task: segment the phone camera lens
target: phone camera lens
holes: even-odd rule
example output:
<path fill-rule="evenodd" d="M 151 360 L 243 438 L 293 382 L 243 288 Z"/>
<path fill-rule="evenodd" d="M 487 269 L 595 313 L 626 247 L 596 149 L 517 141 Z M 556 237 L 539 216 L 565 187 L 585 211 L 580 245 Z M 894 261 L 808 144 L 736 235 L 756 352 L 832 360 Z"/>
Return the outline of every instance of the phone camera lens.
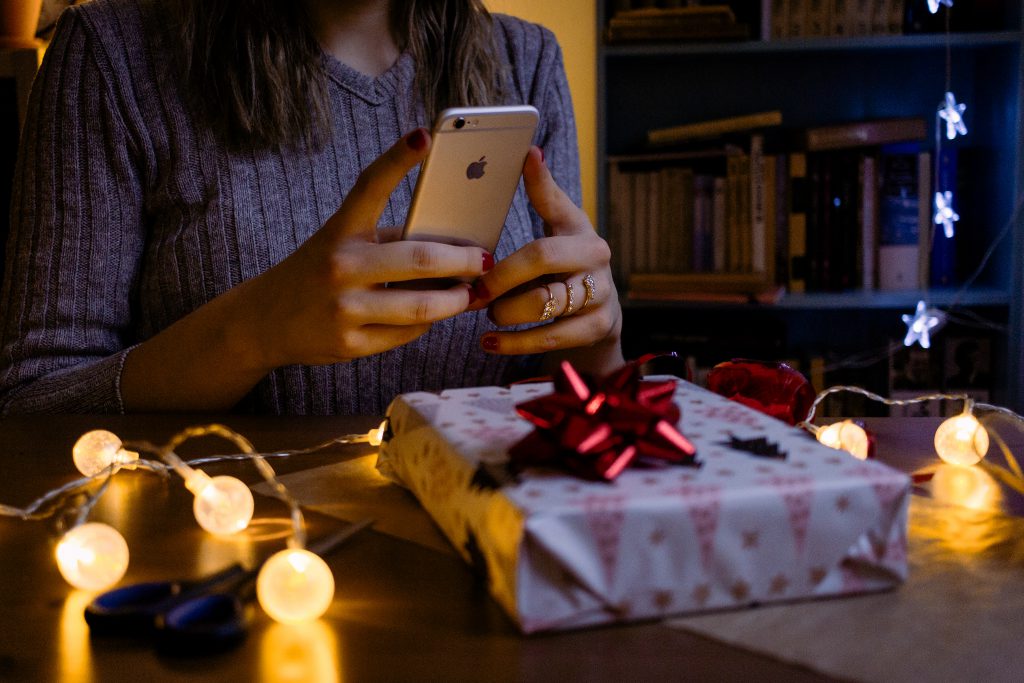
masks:
<path fill-rule="evenodd" d="M 454 129 L 461 129 L 465 126 L 466 120 L 462 117 L 460 117 L 455 120 L 454 125 Z"/>

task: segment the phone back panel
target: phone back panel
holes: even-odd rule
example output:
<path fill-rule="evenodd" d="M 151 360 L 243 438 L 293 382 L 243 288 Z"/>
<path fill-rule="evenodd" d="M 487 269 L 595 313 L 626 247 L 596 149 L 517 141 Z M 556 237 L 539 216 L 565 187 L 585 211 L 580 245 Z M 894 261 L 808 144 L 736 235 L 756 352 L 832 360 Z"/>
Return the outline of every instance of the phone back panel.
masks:
<path fill-rule="evenodd" d="M 461 245 L 475 245 L 494 252 L 517 187 L 538 119 L 537 111 L 531 106 L 518 107 L 460 108 L 443 112 L 433 132 L 432 148 L 422 166 L 404 231 L 405 239 L 429 240 Z"/>

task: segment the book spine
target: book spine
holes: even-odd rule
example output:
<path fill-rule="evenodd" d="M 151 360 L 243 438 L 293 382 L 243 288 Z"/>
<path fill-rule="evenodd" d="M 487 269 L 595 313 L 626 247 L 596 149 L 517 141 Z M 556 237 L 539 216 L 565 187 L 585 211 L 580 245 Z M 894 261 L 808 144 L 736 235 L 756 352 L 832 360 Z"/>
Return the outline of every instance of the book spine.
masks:
<path fill-rule="evenodd" d="M 776 284 L 784 285 L 788 283 L 789 263 L 788 227 L 790 206 L 789 195 L 789 170 L 788 155 L 781 153 L 776 156 L 775 181 L 773 190 L 774 196 L 775 229 L 774 240 L 774 254 L 775 264 L 773 269 Z"/>
<path fill-rule="evenodd" d="M 625 283 L 629 273 L 629 239 L 634 235 L 631 226 L 632 205 L 631 190 L 631 176 L 620 169 L 619 164 L 613 162 L 608 165 L 608 219 L 607 228 L 609 245 L 613 255 L 613 276 L 617 283 Z"/>
<path fill-rule="evenodd" d="M 726 198 L 727 190 L 727 177 L 717 176 L 713 180 L 712 196 L 713 258 L 713 272 L 723 272 L 727 269 L 728 261 L 727 236 L 728 228 L 727 202 Z"/>
<path fill-rule="evenodd" d="M 921 151 L 918 155 L 917 177 L 918 181 L 918 230 L 919 240 L 918 269 L 917 286 L 924 291 L 928 288 L 930 280 L 930 262 L 933 207 L 931 185 L 932 178 L 931 169 L 931 151 Z"/>
<path fill-rule="evenodd" d="M 749 240 L 751 253 L 750 262 L 748 270 L 763 273 L 767 272 L 768 251 L 766 240 L 766 198 L 764 140 L 764 136 L 760 134 L 753 134 L 750 141 L 749 168 L 749 195 L 751 235 Z"/>
<path fill-rule="evenodd" d="M 949 287 L 956 284 L 956 237 L 947 237 L 943 226 L 931 222 L 932 241 L 930 262 L 931 266 L 930 282 L 933 287 Z M 958 156 L 956 147 L 947 146 L 942 149 L 937 161 L 937 183 L 936 192 L 952 191 L 953 209 L 957 211 L 958 189 Z"/>
<path fill-rule="evenodd" d="M 787 11 L 787 37 L 792 38 L 804 37 L 807 35 L 806 26 L 807 17 L 806 12 L 808 0 L 789 0 Z"/>
<path fill-rule="evenodd" d="M 775 262 L 777 226 L 776 221 L 777 214 L 776 201 L 776 187 L 777 157 L 771 153 L 763 155 L 762 176 L 763 225 L 761 231 L 764 248 L 760 258 L 760 268 L 755 260 L 755 272 L 763 272 L 765 282 L 770 284 L 775 282 Z"/>
<path fill-rule="evenodd" d="M 905 146 L 883 148 L 880 158 L 879 225 L 879 247 L 878 268 L 879 290 L 901 290 L 914 289 L 918 284 L 920 248 L 920 219 L 918 171 L 918 152 Z"/>
<path fill-rule="evenodd" d="M 648 272 L 647 257 L 650 241 L 648 216 L 650 183 L 650 173 L 645 171 L 639 171 L 634 174 L 633 219 L 634 235 L 630 273 L 641 273 Z"/>
<path fill-rule="evenodd" d="M 771 13 L 770 22 L 770 40 L 782 40 L 788 37 L 787 13 L 789 0 L 770 0 Z"/>
<path fill-rule="evenodd" d="M 860 207 L 859 216 L 861 232 L 860 237 L 861 270 L 860 274 L 861 286 L 863 290 L 873 290 L 877 285 L 876 263 L 877 255 L 877 232 L 878 228 L 877 215 L 877 160 L 873 154 L 865 154 L 860 160 Z"/>
<path fill-rule="evenodd" d="M 804 152 L 792 152 L 789 156 L 789 204 L 790 208 L 788 218 L 788 287 L 790 292 L 799 293 L 806 291 L 807 263 L 806 240 L 808 200 L 807 173 L 807 158 Z"/>
<path fill-rule="evenodd" d="M 806 4 L 806 31 L 805 35 L 808 37 L 823 37 L 828 36 L 831 22 L 829 13 L 831 6 L 830 0 L 805 0 Z"/>

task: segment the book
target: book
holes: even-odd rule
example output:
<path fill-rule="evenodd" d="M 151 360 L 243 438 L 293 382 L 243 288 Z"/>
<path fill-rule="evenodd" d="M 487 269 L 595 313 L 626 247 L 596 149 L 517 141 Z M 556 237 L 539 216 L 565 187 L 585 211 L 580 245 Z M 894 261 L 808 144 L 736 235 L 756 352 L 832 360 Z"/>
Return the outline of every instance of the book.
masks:
<path fill-rule="evenodd" d="M 781 40 L 788 37 L 787 15 L 789 0 L 764 0 L 770 9 L 770 25 L 769 40 Z"/>
<path fill-rule="evenodd" d="M 751 38 L 750 24 L 737 22 L 733 10 L 726 4 L 701 6 L 669 7 L 642 7 L 634 9 L 616 11 L 609 20 L 605 32 L 605 38 L 608 43 L 663 40 L 738 40 Z"/>
<path fill-rule="evenodd" d="M 957 284 L 956 269 L 956 233 L 957 223 L 954 223 L 954 237 L 946 237 L 944 226 L 931 220 L 929 223 L 932 236 L 930 259 L 930 285 L 936 287 L 950 287 Z M 936 160 L 936 182 L 935 193 L 948 191 L 952 192 L 952 208 L 957 212 L 959 203 L 958 164 L 958 152 L 956 147 L 948 145 L 941 149 Z"/>
<path fill-rule="evenodd" d="M 780 110 L 772 110 L 710 120 L 651 130 L 647 132 L 647 142 L 649 146 L 657 147 L 677 144 L 705 138 L 711 138 L 730 133 L 736 133 L 755 130 L 761 128 L 782 125 L 782 115 Z"/>
<path fill-rule="evenodd" d="M 810 128 L 804 131 L 804 148 L 808 151 L 819 151 L 880 145 L 899 142 L 924 140 L 927 134 L 927 121 L 922 117 L 908 117 L 857 121 Z"/>
<path fill-rule="evenodd" d="M 930 279 L 930 260 L 933 219 L 933 201 L 931 155 L 930 151 L 920 151 L 918 155 L 917 175 L 918 183 L 918 229 L 919 233 L 918 250 L 918 263 L 917 286 L 924 291 L 928 288 Z"/>
<path fill-rule="evenodd" d="M 807 36 L 806 10 L 808 0 L 789 0 L 787 11 L 787 37 L 792 38 L 798 38 Z"/>
<path fill-rule="evenodd" d="M 726 177 L 719 176 L 713 178 L 712 197 L 712 269 L 717 272 L 726 271 L 728 260 L 726 243 L 727 241 L 728 207 L 726 199 Z"/>
<path fill-rule="evenodd" d="M 877 204 L 878 188 L 877 159 L 874 154 L 864 154 L 860 160 L 859 176 L 860 192 L 859 214 L 861 267 L 860 279 L 862 290 L 872 290 L 877 286 L 878 212 Z"/>
<path fill-rule="evenodd" d="M 874 6 L 874 0 L 847 0 L 850 4 L 848 21 L 852 26 L 850 35 L 855 36 L 865 36 L 871 34 L 872 22 L 872 14 Z"/>
<path fill-rule="evenodd" d="M 636 300 L 660 300 L 728 302 L 742 303 L 754 301 L 764 303 L 776 303 L 785 291 L 774 283 L 766 282 L 762 274 L 746 273 L 640 273 L 630 276 L 628 286 L 628 298 Z"/>
<path fill-rule="evenodd" d="M 852 34 L 853 26 L 853 18 L 851 9 L 855 0 L 831 0 L 829 35 L 837 37 L 847 37 Z"/>
<path fill-rule="evenodd" d="M 894 145 L 883 149 L 879 158 L 879 194 L 878 198 L 879 222 L 878 279 L 880 290 L 899 290 L 914 289 L 919 286 L 921 226 L 921 205 L 919 174 L 919 164 L 925 152 L 920 152 L 917 145 Z"/>
<path fill-rule="evenodd" d="M 613 276 L 617 283 L 624 284 L 631 268 L 631 243 L 633 235 L 632 211 L 633 179 L 632 175 L 623 171 L 618 163 L 610 162 L 608 168 L 608 234 L 609 244 L 612 254 Z"/>
<path fill-rule="evenodd" d="M 831 4 L 830 0 L 805 0 L 806 6 L 806 27 L 805 36 L 810 37 L 824 37 L 829 35 L 831 23 Z"/>
<path fill-rule="evenodd" d="M 807 265 L 806 240 L 808 198 L 807 173 L 807 161 L 806 154 L 802 152 L 791 152 L 789 156 L 789 181 L 788 250 L 788 290 L 793 293 L 800 293 L 806 291 Z"/>
<path fill-rule="evenodd" d="M 749 191 L 750 235 L 749 241 L 750 247 L 750 259 L 749 270 L 755 272 L 766 272 L 766 243 L 765 226 L 766 222 L 765 207 L 765 178 L 764 139 L 762 134 L 753 134 L 751 137 L 749 157 Z"/>

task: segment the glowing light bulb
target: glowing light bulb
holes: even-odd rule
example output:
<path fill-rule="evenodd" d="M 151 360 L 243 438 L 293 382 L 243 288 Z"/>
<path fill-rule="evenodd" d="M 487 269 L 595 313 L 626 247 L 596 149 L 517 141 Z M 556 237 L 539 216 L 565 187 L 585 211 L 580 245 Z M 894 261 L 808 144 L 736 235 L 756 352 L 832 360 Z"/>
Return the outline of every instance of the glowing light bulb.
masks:
<path fill-rule="evenodd" d="M 285 623 L 292 623 L 315 620 L 327 610 L 333 599 L 335 586 L 333 576 L 326 562 L 316 554 L 303 549 L 286 549 L 275 554 L 268 559 L 260 570 L 257 581 L 257 594 L 260 605 L 274 620 Z"/>
<path fill-rule="evenodd" d="M 83 475 L 91 477 L 103 471 L 112 464 L 116 465 L 118 469 L 122 467 L 133 469 L 139 457 L 138 453 L 125 450 L 121 440 L 114 434 L 105 430 L 93 430 L 86 433 L 79 438 L 73 447 L 72 453 L 75 466 Z"/>
<path fill-rule="evenodd" d="M 950 418 L 941 423 L 935 434 L 934 443 L 936 451 L 942 460 L 953 465 L 968 466 L 976 464 L 986 455 L 989 445 L 989 437 L 985 429 L 973 414 L 966 412 Z"/>
<path fill-rule="evenodd" d="M 123 576 L 128 566 L 129 554 L 127 543 L 118 531 L 106 524 L 95 522 L 78 525 L 66 533 L 58 544 L 55 553 L 59 571 L 68 583 L 77 588 L 92 591 L 103 590 L 118 582 Z"/>
<path fill-rule="evenodd" d="M 191 470 L 185 483 L 187 488 L 195 495 L 193 509 L 196 520 L 202 528 L 212 533 L 222 535 L 230 535 L 247 528 L 254 512 L 254 501 L 251 489 L 235 477 L 225 476 L 210 477 L 200 470 Z"/>
<path fill-rule="evenodd" d="M 861 460 L 867 460 L 871 454 L 871 441 L 866 431 L 859 425 L 850 420 L 844 420 L 819 428 L 815 436 L 819 442 L 834 449 L 847 451 L 855 457 Z"/>

